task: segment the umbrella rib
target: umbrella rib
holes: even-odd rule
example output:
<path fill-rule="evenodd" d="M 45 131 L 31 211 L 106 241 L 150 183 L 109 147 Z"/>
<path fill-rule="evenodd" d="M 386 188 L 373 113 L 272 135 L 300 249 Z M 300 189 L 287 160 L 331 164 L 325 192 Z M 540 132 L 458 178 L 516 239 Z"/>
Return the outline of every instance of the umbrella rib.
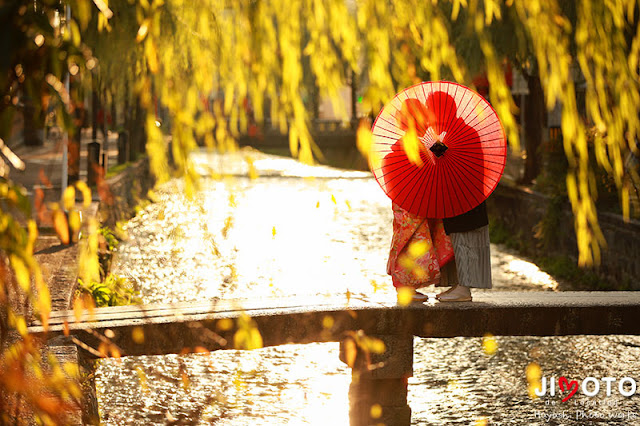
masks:
<path fill-rule="evenodd" d="M 460 182 L 456 173 L 452 170 L 452 166 L 453 167 L 448 158 L 444 162 L 445 170 L 448 172 L 447 175 L 450 178 L 446 180 L 451 183 L 451 191 L 455 197 L 457 201 L 457 205 L 462 209 L 462 203 L 458 195 L 458 191 L 454 190 L 456 186 L 460 187 Z M 457 212 L 455 207 L 453 206 L 453 202 L 450 196 L 450 201 L 452 213 L 453 216 L 455 216 Z M 451 216 L 446 215 L 446 211 L 445 214 L 446 218 Z M 456 185 L 453 184 L 455 180 Z"/>
<path fill-rule="evenodd" d="M 499 141 L 504 139 L 501 134 L 501 136 L 500 137 L 488 139 L 484 139 L 478 138 L 478 140 L 476 140 L 474 136 L 470 136 L 469 138 L 460 140 L 456 142 L 455 148 L 460 147 L 474 145 L 479 143 L 480 144 L 491 142 Z M 492 147 L 490 147 L 484 147 L 481 149 L 488 149 Z M 489 135 L 488 133 L 484 136 Z"/>
<path fill-rule="evenodd" d="M 409 161 L 405 154 L 403 152 L 399 151 L 392 151 L 384 157 L 386 158 L 389 157 L 389 159 L 398 160 L 391 163 L 387 163 L 384 167 L 388 167 L 400 163 L 407 161 Z M 382 170 L 382 168 L 378 168 L 380 169 L 375 169 L 378 170 Z M 392 156 L 395 152 L 396 154 Z"/>
<path fill-rule="evenodd" d="M 441 115 L 440 106 L 439 102 L 437 103 L 435 102 L 436 98 L 435 99 L 435 94 L 443 91 L 439 90 L 433 93 L 434 98 L 432 102 L 434 106 L 436 119 L 436 133 L 439 134 L 442 132 L 440 121 Z M 436 206 L 437 204 L 437 199 L 436 201 Z M 439 89 L 441 89 L 440 86 Z"/>
<path fill-rule="evenodd" d="M 426 103 L 428 98 L 426 94 L 425 89 L 426 84 L 425 84 L 421 85 L 421 86 L 425 100 L 425 105 L 426 107 Z"/>
<path fill-rule="evenodd" d="M 433 92 L 434 93 L 432 89 L 433 85 L 433 83 L 429 83 L 431 84 L 428 84 L 429 95 L 427 96 L 423 85 L 423 93 L 425 96 L 425 106 L 428 110 L 429 108 L 429 99 L 433 96 Z M 433 104 L 433 102 L 430 103 Z M 432 111 L 434 110 L 432 109 L 431 109 Z"/>
<path fill-rule="evenodd" d="M 388 175 L 393 173 L 404 168 L 403 164 L 404 160 L 401 160 L 396 162 L 388 164 L 378 169 L 376 169 L 376 171 L 380 171 L 384 172 L 379 176 L 384 178 Z M 401 174 L 396 174 L 390 178 L 387 182 L 385 179 L 385 187 L 395 179 L 399 176 L 401 176 Z M 391 165 L 392 166 L 396 165 L 400 163 L 400 167 L 397 167 L 392 170 L 389 170 Z"/>
<path fill-rule="evenodd" d="M 454 128 L 450 131 L 451 136 L 450 137 L 455 139 L 456 135 L 456 134 L 460 127 L 460 125 L 462 125 L 466 124 L 465 122 L 466 118 L 470 115 L 473 110 L 473 108 L 471 108 L 471 109 L 464 118 L 459 118 L 456 123 Z M 469 104 L 473 98 L 471 95 L 467 100 L 467 102 L 464 107 L 464 108 L 459 110 L 463 112 L 468 108 Z"/>
<path fill-rule="evenodd" d="M 380 177 L 386 178 L 388 174 L 393 174 L 393 176 L 388 180 L 385 179 L 385 187 L 390 185 L 392 181 L 393 181 L 400 176 L 402 176 L 402 173 L 394 173 L 400 170 L 402 170 L 405 166 L 402 164 L 400 164 L 400 167 L 397 167 L 391 171 L 387 165 L 386 169 L 388 170 L 379 169 L 383 171 L 383 173 Z M 396 163 L 392 165 L 399 164 L 397 163 Z"/>
<path fill-rule="evenodd" d="M 461 183 L 460 187 L 465 187 L 466 189 L 477 188 L 470 179 L 467 173 L 457 173 L 456 175 L 460 177 L 459 183 Z M 480 204 L 474 192 L 475 191 L 468 191 L 468 192 L 474 200 L 475 204 L 476 205 Z M 463 162 L 458 162 L 459 166 L 464 169 L 468 171 L 468 168 L 464 166 Z"/>
<path fill-rule="evenodd" d="M 400 134 L 388 129 L 379 126 L 374 130 L 383 130 L 399 137 L 400 137 L 404 136 Z M 372 134 L 376 136 L 384 136 L 384 135 L 373 132 Z"/>
<path fill-rule="evenodd" d="M 454 85 L 455 89 L 452 98 L 454 100 L 453 103 L 452 111 L 450 111 L 446 125 L 447 130 L 448 129 L 453 121 L 455 121 L 457 108 L 457 104 L 455 102 L 455 97 L 457 93 L 458 85 Z M 447 94 L 449 94 L 448 89 L 447 90 Z M 449 85 L 449 87 L 451 86 L 453 85 Z"/>
<path fill-rule="evenodd" d="M 493 131 L 482 135 L 480 135 L 480 132 L 495 123 L 495 121 L 494 121 L 481 128 L 476 128 L 470 125 L 467 125 L 467 129 L 462 130 L 462 133 L 458 134 L 455 135 L 457 140 L 455 141 L 458 142 L 459 140 L 463 140 L 471 135 L 472 136 L 474 131 L 479 136 L 477 137 L 485 136 L 489 134 L 493 133 Z"/>
<path fill-rule="evenodd" d="M 416 184 L 419 188 L 423 187 L 423 184 L 427 175 L 431 171 L 433 170 L 433 167 L 422 172 L 420 178 L 420 183 L 416 182 Z M 423 191 L 420 191 L 420 200 L 418 204 L 418 211 L 421 211 L 422 202 L 424 198 L 425 193 L 424 189 Z M 413 205 L 418 197 L 414 197 L 410 206 L 409 210 L 413 209 Z"/>
<path fill-rule="evenodd" d="M 447 197 L 443 197 L 443 217 L 447 217 L 449 216 L 447 208 L 447 203 L 444 201 L 449 200 L 449 206 L 452 212 L 456 211 L 453 207 L 451 200 L 451 195 L 452 191 L 450 186 L 451 180 L 449 176 L 447 165 L 447 160 L 443 158 L 440 162 L 441 164 L 441 168 L 444 179 L 444 185 L 446 192 L 449 196 Z"/>
<path fill-rule="evenodd" d="M 398 154 L 399 160 L 392 163 L 388 163 L 382 167 L 376 170 L 384 171 L 381 177 L 386 177 L 387 175 L 403 169 L 405 164 L 409 161 L 406 157 L 407 156 L 399 155 Z M 385 179 L 385 187 L 386 187 L 399 176 L 402 176 L 402 179 L 391 188 L 389 189 L 391 190 L 395 189 L 407 176 L 407 174 L 397 173 L 392 178 L 387 181 Z M 398 165 L 396 164 L 400 164 L 400 166 L 393 169 L 394 170 L 389 170 L 390 166 Z M 415 174 L 415 170 L 414 172 L 411 174 Z"/>
<path fill-rule="evenodd" d="M 488 189 L 489 189 L 490 191 L 491 187 L 487 185 L 484 181 L 480 179 L 474 174 L 470 174 L 471 177 L 475 179 L 483 185 Z M 468 162 L 463 160 L 461 160 L 460 163 L 461 167 L 468 171 L 474 169 L 470 167 L 467 167 Z"/>
<path fill-rule="evenodd" d="M 433 211 L 437 212 L 438 210 L 438 195 L 436 191 L 434 191 L 434 186 L 437 191 L 437 189 L 436 180 L 438 176 L 437 169 L 436 171 L 434 166 L 433 176 L 434 177 L 429 180 L 429 194 L 433 194 L 435 195 L 433 198 L 434 202 L 434 206 L 432 210 Z"/>
<path fill-rule="evenodd" d="M 441 183 L 442 175 L 441 177 L 440 167 L 438 166 L 439 162 L 436 161 L 435 167 L 435 180 L 434 184 L 435 188 L 435 204 L 434 209 L 437 213 L 439 210 L 437 205 L 442 204 L 444 208 L 444 195 L 441 189 Z M 440 199 L 442 199 L 442 203 L 439 203 Z"/>
<path fill-rule="evenodd" d="M 475 106 L 472 106 L 470 110 L 465 117 L 464 116 L 463 122 L 469 129 L 473 129 L 477 132 L 478 131 L 475 127 L 476 124 L 473 124 L 473 120 L 467 124 L 466 120 L 474 111 L 476 106 L 481 102 L 480 100 Z M 480 114 L 484 112 L 487 108 L 489 106 L 488 103 L 485 103 L 484 108 L 478 113 L 476 113 L 476 117 Z M 467 133 L 468 131 L 469 130 L 464 130 L 463 135 Z M 485 120 L 480 121 L 481 122 Z"/>
<path fill-rule="evenodd" d="M 396 127 L 398 129 L 403 130 L 396 124 L 398 123 L 393 123 L 385 118 L 381 116 L 378 118 L 392 126 Z"/>
<path fill-rule="evenodd" d="M 505 149 L 502 147 L 491 147 L 489 148 L 484 148 L 484 150 L 458 149 L 455 150 L 456 152 L 463 153 L 467 155 L 475 154 L 476 158 L 481 152 L 484 155 L 488 156 L 506 158 L 506 152 L 505 154 L 485 152 L 489 150 L 490 149 Z"/>
<path fill-rule="evenodd" d="M 401 205 L 402 204 L 403 204 L 407 197 L 409 192 L 404 189 L 410 184 L 413 177 L 420 169 L 421 168 L 417 168 L 410 173 L 404 174 L 403 178 L 398 182 L 399 183 L 392 188 L 394 189 L 400 185 L 404 182 L 404 185 L 400 188 L 400 192 L 404 195 L 403 199 L 398 201 L 397 204 Z M 409 178 L 409 180 L 406 179 Z"/>
<path fill-rule="evenodd" d="M 474 130 L 480 135 L 481 132 L 486 129 L 490 127 L 496 123 L 497 119 L 495 120 L 494 120 L 481 127 L 475 127 Z M 480 125 L 482 123 L 486 122 L 488 120 L 484 120 L 481 122 L 477 123 L 477 125 Z M 489 134 L 495 132 L 495 130 L 484 134 L 484 135 Z"/>
<path fill-rule="evenodd" d="M 504 163 L 500 163 L 484 159 L 480 159 L 476 156 L 473 156 L 460 152 L 458 156 L 460 160 L 465 162 L 465 164 L 472 164 L 477 166 L 483 169 L 488 170 L 494 172 L 498 172 L 490 168 L 484 166 L 484 163 L 488 163 L 495 164 L 500 166 L 504 166 Z M 477 163 L 470 160 L 478 160 L 482 163 Z"/>
<path fill-rule="evenodd" d="M 482 137 L 490 135 L 499 131 L 501 130 L 498 128 L 494 130 L 484 133 L 481 134 L 481 132 L 489 127 L 495 123 L 496 122 L 491 122 L 493 123 L 489 123 L 487 126 L 480 128 L 476 129 L 472 129 L 478 134 L 478 139 L 482 139 Z M 467 138 L 473 135 L 473 134 L 467 131 L 464 134 L 459 136 L 460 139 Z M 470 140 L 468 139 L 463 139 L 466 140 Z"/>
<path fill-rule="evenodd" d="M 397 141 L 398 141 L 398 139 L 391 136 L 382 135 L 380 134 L 374 134 L 376 133 L 372 134 L 377 137 L 383 137 L 381 138 L 391 139 Z"/>
<path fill-rule="evenodd" d="M 497 162 L 484 159 L 480 161 L 484 162 L 482 163 L 488 163 L 493 164 L 504 167 L 504 162 Z M 484 168 L 485 169 L 493 172 L 497 172 L 497 170 L 494 170 L 488 167 L 486 167 L 481 164 L 476 163 L 472 163 Z M 461 156 L 466 158 L 467 159 L 477 159 L 477 157 L 467 156 L 463 154 L 461 154 Z"/>

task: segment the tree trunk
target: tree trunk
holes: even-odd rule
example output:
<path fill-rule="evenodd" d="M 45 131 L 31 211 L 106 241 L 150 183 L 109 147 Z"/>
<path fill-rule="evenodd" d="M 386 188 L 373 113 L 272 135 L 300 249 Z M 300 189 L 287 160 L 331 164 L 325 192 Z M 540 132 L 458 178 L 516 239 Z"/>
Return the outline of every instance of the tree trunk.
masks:
<path fill-rule="evenodd" d="M 25 97 L 23 113 L 24 131 L 24 143 L 28 146 L 41 146 L 44 142 L 44 111 L 38 111 L 32 99 L 28 97 Z"/>
<path fill-rule="evenodd" d="M 109 124 L 110 129 L 113 131 L 117 131 L 118 127 L 117 113 L 116 102 L 116 95 L 115 90 L 112 85 L 110 92 L 110 99 L 111 97 L 110 108 L 111 121 Z"/>
<path fill-rule="evenodd" d="M 92 141 L 97 139 L 97 133 L 99 125 L 98 122 L 98 111 L 100 107 L 99 103 L 101 102 L 99 100 L 97 78 L 95 75 L 92 75 L 91 108 L 92 137 Z"/>
<path fill-rule="evenodd" d="M 525 101 L 525 145 L 526 157 L 524 171 L 523 175 L 520 183 L 529 184 L 539 175 L 541 162 L 539 148 L 543 140 L 543 131 L 545 123 L 545 110 L 544 95 L 539 76 L 535 75 L 531 75 L 527 77 L 529 93 Z"/>
<path fill-rule="evenodd" d="M 357 83 L 357 76 L 355 71 L 351 70 L 351 126 L 354 130 L 358 126 L 357 107 L 357 103 L 358 99 L 357 92 L 358 88 Z"/>

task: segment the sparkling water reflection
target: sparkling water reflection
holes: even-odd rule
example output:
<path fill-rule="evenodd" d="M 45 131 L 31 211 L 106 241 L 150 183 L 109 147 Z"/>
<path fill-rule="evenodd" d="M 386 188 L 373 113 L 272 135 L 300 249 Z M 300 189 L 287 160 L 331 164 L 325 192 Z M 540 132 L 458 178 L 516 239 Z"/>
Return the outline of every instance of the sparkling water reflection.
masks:
<path fill-rule="evenodd" d="M 254 180 L 242 177 L 248 170 L 242 154 L 236 159 L 202 154 L 195 158 L 202 174 L 209 174 L 208 165 L 215 164 L 217 172 L 237 176 L 233 178 L 203 179 L 201 192 L 192 201 L 182 197 L 182 182 L 169 182 L 159 192 L 159 201 L 149 206 L 126 226 L 131 238 L 120 246 L 115 271 L 136 280 L 145 303 L 198 300 L 214 297 L 258 297 L 297 294 L 318 297 L 347 291 L 367 297 L 396 297 L 385 271 L 391 218 L 389 202 L 369 174 L 301 165 L 291 160 L 251 154 L 260 177 Z M 228 351 L 195 355 L 127 358 L 101 362 L 97 374 L 102 420 L 108 425 L 177 423 L 236 425 L 325 424 L 348 425 L 348 401 L 349 369 L 338 360 L 338 345 L 329 343 L 266 348 L 250 352 Z M 586 377 L 640 377 L 637 360 L 640 355 L 640 340 L 636 337 L 612 336 L 604 337 L 497 337 L 498 351 L 490 357 L 484 353 L 480 339 L 415 339 L 414 377 L 410 379 L 409 396 L 413 424 L 531 424 L 583 424 L 578 412 L 596 413 L 595 407 L 583 406 L 596 400 L 609 404 L 596 407 L 603 423 L 634 424 L 630 419 L 607 418 L 627 412 L 640 416 L 637 397 L 605 396 L 590 398 L 577 394 L 565 404 L 557 397 L 529 398 L 525 367 L 533 362 L 540 365 L 543 375 L 582 380 Z M 557 283 L 534 265 L 497 246 L 491 246 L 495 290 L 554 290 Z M 572 415 L 567 419 L 554 420 L 543 416 L 566 412 Z"/>

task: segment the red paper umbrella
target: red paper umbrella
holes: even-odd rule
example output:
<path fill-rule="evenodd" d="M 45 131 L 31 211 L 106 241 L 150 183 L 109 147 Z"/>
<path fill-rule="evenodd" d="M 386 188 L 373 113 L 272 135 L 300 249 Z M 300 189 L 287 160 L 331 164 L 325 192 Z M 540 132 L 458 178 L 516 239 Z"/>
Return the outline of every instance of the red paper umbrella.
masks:
<path fill-rule="evenodd" d="M 424 82 L 406 89 L 398 94 L 382 109 L 373 126 L 373 143 L 370 165 L 377 181 L 388 196 L 403 209 L 422 217 L 435 218 L 452 217 L 469 211 L 484 201 L 496 187 L 504 169 L 506 158 L 506 141 L 503 128 L 494 110 L 484 98 L 475 92 L 459 84 L 447 82 Z"/>

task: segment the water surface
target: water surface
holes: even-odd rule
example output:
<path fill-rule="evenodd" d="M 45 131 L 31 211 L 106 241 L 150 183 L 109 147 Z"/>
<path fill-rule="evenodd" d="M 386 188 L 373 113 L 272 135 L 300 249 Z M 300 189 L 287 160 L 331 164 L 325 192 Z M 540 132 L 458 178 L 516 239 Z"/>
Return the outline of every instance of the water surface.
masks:
<path fill-rule="evenodd" d="M 287 159 L 242 152 L 234 157 L 203 154 L 194 156 L 203 178 L 198 196 L 186 200 L 181 182 L 171 181 L 158 191 L 159 201 L 147 207 L 125 227 L 130 238 L 119 247 L 115 271 L 136 281 L 145 303 L 202 300 L 214 297 L 241 298 L 297 294 L 320 298 L 348 292 L 359 297 L 395 298 L 395 294 L 385 269 L 391 233 L 390 203 L 370 174 L 307 166 Z M 338 360 L 338 344 L 332 343 L 272 347 L 253 351 L 220 351 L 209 354 L 137 357 L 102 361 L 96 375 L 102 420 L 108 425 L 181 423 L 231 425 L 348 424 L 348 389 L 351 371 Z M 558 396 L 533 399 L 528 394 L 527 366 L 540 365 L 542 375 L 581 380 L 587 377 L 639 377 L 640 338 L 628 336 L 571 336 L 563 337 L 497 337 L 498 350 L 491 356 L 484 352 L 481 338 L 414 339 L 414 375 L 408 385 L 413 424 L 583 424 L 588 421 L 604 424 L 640 424 L 638 396 L 601 395 L 592 398 L 577 394 L 566 403 Z M 495 290 L 554 291 L 558 283 L 536 266 L 501 247 L 492 244 L 492 271 Z M 256 171 L 259 177 L 253 180 L 245 176 Z"/>

